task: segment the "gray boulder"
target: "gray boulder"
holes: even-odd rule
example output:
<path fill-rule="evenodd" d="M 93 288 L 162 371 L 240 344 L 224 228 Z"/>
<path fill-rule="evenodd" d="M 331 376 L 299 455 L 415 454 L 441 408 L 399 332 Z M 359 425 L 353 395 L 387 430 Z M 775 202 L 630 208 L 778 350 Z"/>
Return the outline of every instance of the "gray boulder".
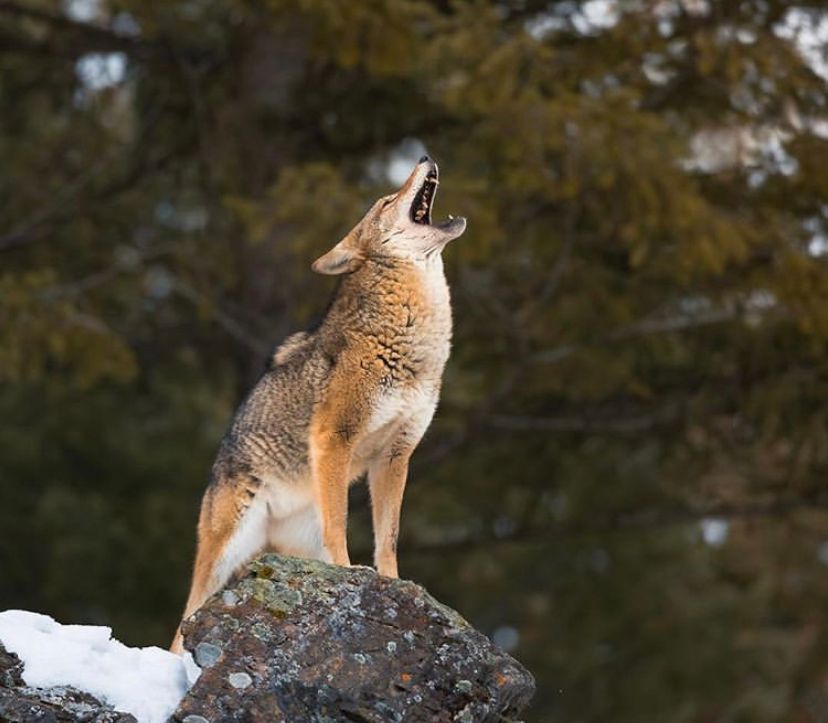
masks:
<path fill-rule="evenodd" d="M 367 567 L 344 568 L 267 553 L 258 559 L 183 624 L 185 646 L 204 669 L 199 679 L 181 703 L 173 718 L 183 723 L 341 721 L 386 722 L 401 721 L 510 721 L 517 717 L 535 692 L 532 674 L 468 624 L 460 615 L 435 600 L 420 585 L 381 577 Z"/>

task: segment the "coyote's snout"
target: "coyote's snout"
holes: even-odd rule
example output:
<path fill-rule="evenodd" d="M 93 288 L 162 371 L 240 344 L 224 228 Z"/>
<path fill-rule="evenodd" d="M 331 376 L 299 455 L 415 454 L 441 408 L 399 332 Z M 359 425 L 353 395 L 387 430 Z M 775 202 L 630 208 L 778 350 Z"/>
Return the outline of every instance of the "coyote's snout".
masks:
<path fill-rule="evenodd" d="M 312 268 L 319 273 L 338 274 L 356 270 L 366 259 L 383 264 L 391 260 L 423 265 L 434 255 L 438 255 L 446 243 L 462 234 L 466 226 L 466 219 L 450 217 L 448 221 L 438 225 L 431 225 L 432 208 L 439 182 L 438 167 L 430 158 L 423 157 L 399 192 L 379 199 L 345 238 L 313 264 Z"/>
<path fill-rule="evenodd" d="M 348 486 L 367 472 L 375 538 L 375 563 L 380 574 L 397 577 L 396 546 L 400 511 L 409 459 L 432 419 L 450 346 L 451 311 L 440 251 L 466 229 L 466 219 L 454 218 L 435 226 L 430 219 L 439 181 L 437 164 L 424 156 L 399 191 L 378 200 L 349 234 L 313 264 L 315 272 L 344 275 L 328 312 L 317 329 L 292 335 L 275 352 L 266 371 L 237 412 L 221 444 L 202 503 L 198 527 L 198 548 L 190 593 L 183 617 L 187 617 L 226 582 L 235 570 L 259 552 L 268 550 L 349 565 L 346 535 Z M 180 633 L 171 646 L 181 652 Z"/>

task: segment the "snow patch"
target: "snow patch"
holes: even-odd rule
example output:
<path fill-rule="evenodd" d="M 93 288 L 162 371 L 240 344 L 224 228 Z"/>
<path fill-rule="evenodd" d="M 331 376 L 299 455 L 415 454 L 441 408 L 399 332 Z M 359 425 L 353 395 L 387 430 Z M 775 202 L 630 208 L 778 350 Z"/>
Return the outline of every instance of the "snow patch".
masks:
<path fill-rule="evenodd" d="M 24 663 L 23 679 L 28 686 L 43 688 L 61 685 L 70 686 L 89 693 L 120 711 L 131 713 L 142 723 L 162 723 L 168 719 L 201 672 L 194 663 L 157 647 L 131 648 L 112 638 L 112 628 L 101 626 L 63 625 L 45 615 L 24 611 L 11 610 L 0 613 L 0 640 L 7 650 L 15 653 Z"/>

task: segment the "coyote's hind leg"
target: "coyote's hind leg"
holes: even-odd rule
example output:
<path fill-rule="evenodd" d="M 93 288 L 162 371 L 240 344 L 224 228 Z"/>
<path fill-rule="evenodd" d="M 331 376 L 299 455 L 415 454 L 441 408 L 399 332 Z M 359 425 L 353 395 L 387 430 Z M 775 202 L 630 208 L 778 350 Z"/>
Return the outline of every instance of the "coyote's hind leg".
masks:
<path fill-rule="evenodd" d="M 261 495 L 257 497 L 260 481 L 247 475 L 229 480 L 219 479 L 209 487 L 203 498 L 199 520 L 197 552 L 190 592 L 182 619 L 186 619 L 212 595 L 221 588 L 238 568 L 267 546 L 268 538 L 268 513 L 266 501 Z M 180 625 L 171 647 L 172 652 L 181 653 L 183 649 Z"/>

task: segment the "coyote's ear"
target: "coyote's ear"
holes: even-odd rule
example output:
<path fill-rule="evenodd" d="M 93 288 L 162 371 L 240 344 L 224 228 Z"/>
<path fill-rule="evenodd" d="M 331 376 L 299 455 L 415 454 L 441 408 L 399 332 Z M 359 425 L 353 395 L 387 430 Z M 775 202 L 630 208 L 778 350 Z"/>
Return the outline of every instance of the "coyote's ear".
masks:
<path fill-rule="evenodd" d="M 316 260 L 312 265 L 312 269 L 317 273 L 329 275 L 336 275 L 355 271 L 362 263 L 363 259 L 358 249 L 354 248 L 350 242 L 350 237 L 346 237 L 335 246 L 328 252 Z"/>

